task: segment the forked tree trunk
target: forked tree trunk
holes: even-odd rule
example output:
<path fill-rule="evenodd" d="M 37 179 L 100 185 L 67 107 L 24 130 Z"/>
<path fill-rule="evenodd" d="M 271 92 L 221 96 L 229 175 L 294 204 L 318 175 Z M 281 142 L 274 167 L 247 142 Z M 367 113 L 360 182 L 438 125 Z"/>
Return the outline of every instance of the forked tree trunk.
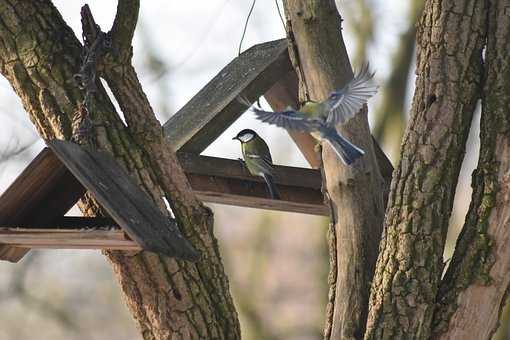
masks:
<path fill-rule="evenodd" d="M 458 241 L 450 266 L 440 287 L 438 302 L 434 317 L 434 325 L 435 339 L 490 339 L 497 328 L 500 315 L 510 284 L 510 88 L 510 29 L 509 2 L 493 0 L 489 2 L 487 42 L 485 54 L 485 83 L 482 95 L 482 107 L 480 139 L 481 145 L 479 163 L 473 175 L 473 191 L 472 200 L 462 233 Z"/>
<path fill-rule="evenodd" d="M 492 15 L 487 16 L 488 2 L 458 0 L 450 2 L 428 1 L 418 28 L 417 81 L 410 121 L 403 140 L 400 163 L 394 174 L 385 220 L 383 238 L 372 288 L 365 339 L 411 338 L 428 339 L 432 332 L 434 312 L 437 320 L 433 325 L 447 324 L 457 302 L 461 304 L 445 337 L 465 338 L 474 334 L 487 338 L 493 330 L 510 278 L 505 271 L 507 261 L 497 262 L 490 272 L 490 245 L 485 224 L 478 226 L 477 234 L 461 239 L 457 257 L 452 266 L 458 265 L 468 244 L 468 257 L 455 275 L 455 267 L 444 284 L 447 290 L 437 295 L 443 268 L 442 255 L 455 189 L 476 101 L 481 96 L 482 80 L 482 51 L 486 40 L 487 19 L 491 20 L 493 52 L 489 35 L 488 61 L 490 85 L 486 87 L 485 103 L 487 114 L 509 109 L 502 90 L 507 89 L 504 62 L 495 56 L 507 56 L 508 19 L 502 3 L 491 2 Z M 330 80 L 350 72 L 348 68 L 330 66 L 347 60 L 338 29 L 340 23 L 332 1 L 325 2 L 288 0 L 285 4 L 290 23 L 290 36 L 295 39 L 295 65 L 312 100 L 323 99 L 332 88 L 342 85 Z M 496 208 L 506 204 L 506 138 L 506 125 L 501 123 L 499 136 L 486 138 L 483 152 L 491 151 L 480 160 L 481 169 L 476 178 L 471 222 L 467 226 L 492 218 L 494 237 L 505 240 L 506 215 Z M 333 263 L 342 266 L 342 256 L 348 261 L 348 267 L 338 267 L 334 298 L 331 333 L 327 325 L 325 338 L 361 338 L 363 298 L 359 288 L 364 284 L 352 276 L 342 284 L 351 269 L 360 263 L 349 246 L 340 248 L 340 233 L 354 233 L 354 231 L 336 228 L 337 251 L 333 253 Z M 480 301 L 481 289 L 473 286 L 459 296 L 458 288 L 472 283 L 474 279 L 464 277 L 468 271 L 475 268 L 473 278 L 493 276 L 495 282 L 485 290 L 493 303 L 488 309 L 488 325 L 480 317 L 476 324 L 472 317 L 476 311 L 473 301 Z M 344 170 L 335 165 L 328 170 L 329 162 L 326 149 L 324 153 L 325 174 L 332 200 L 339 207 L 355 200 L 338 199 L 350 191 L 348 186 L 332 186 L 331 177 L 342 176 Z M 494 134 L 495 123 L 486 123 L 492 119 L 501 120 L 504 116 L 493 113 L 497 117 L 485 118 L 483 131 Z M 490 147 L 499 140 L 500 155 L 495 157 Z M 350 211 L 341 217 L 350 221 L 356 209 L 350 206 Z M 496 257 L 503 255 L 503 248 L 496 247 L 491 254 Z M 487 161 L 500 166 L 488 171 Z M 349 316 L 338 315 L 341 310 L 350 312 Z M 436 311 L 436 302 L 445 303 Z M 346 325 L 357 325 L 348 331 Z M 346 299 L 338 299 L 340 292 Z M 359 138 L 364 132 L 356 131 Z M 468 328 L 466 322 L 473 322 Z"/>
<path fill-rule="evenodd" d="M 131 65 L 131 42 L 138 14 L 139 2 L 134 0 L 119 1 L 118 11 L 112 31 L 112 43 L 119 55 L 100 62 L 100 75 L 105 77 L 122 109 L 128 125 L 124 126 L 99 81 L 92 118 L 94 123 L 104 125 L 97 128 L 97 143 L 100 149 L 110 152 L 138 182 L 163 212 L 167 213 L 162 197 L 168 198 L 180 227 L 186 236 L 202 254 L 202 259 L 196 264 L 176 260 L 148 252 L 128 255 L 122 252 L 111 251 L 106 253 L 111 262 L 127 303 L 144 339 L 240 339 L 240 329 L 213 231 L 213 214 L 195 198 L 183 172 L 163 137 L 162 128 L 156 119 Z M 64 138 L 69 140 L 71 117 L 83 100 L 83 93 L 73 82 L 73 75 L 79 71 L 82 46 L 50 1 L 28 1 L 0 0 L 0 72 L 8 79 L 43 139 Z M 85 214 L 93 214 L 101 210 L 91 197 L 82 201 L 81 207 Z"/>
<path fill-rule="evenodd" d="M 383 195 L 384 185 L 375 157 L 373 144 L 369 129 L 366 107 L 359 114 L 345 125 L 338 128 L 344 136 L 366 151 L 365 155 L 351 167 L 344 166 L 329 146 L 323 146 L 322 156 L 326 187 L 332 208 L 332 221 L 330 233 L 330 246 L 331 264 L 329 281 L 330 289 L 325 328 L 325 339 L 360 339 L 364 335 L 370 285 L 374 269 L 384 213 Z M 302 95 L 316 101 L 321 101 L 327 98 L 332 90 L 341 88 L 352 79 L 353 74 L 341 34 L 341 19 L 333 0 L 285 0 L 284 4 L 291 43 L 290 48 L 291 55 L 302 84 Z"/>
<path fill-rule="evenodd" d="M 416 86 L 410 118 L 403 140 L 399 164 L 394 173 L 385 219 L 383 236 L 371 293 L 366 339 L 428 339 L 431 333 L 431 324 L 443 267 L 443 250 L 458 177 L 465 150 L 466 141 L 476 102 L 480 94 L 482 78 L 482 51 L 485 39 L 487 2 L 482 0 L 468 0 L 440 1 L 431 0 L 426 2 L 424 11 L 418 26 L 417 41 L 417 72 Z"/>

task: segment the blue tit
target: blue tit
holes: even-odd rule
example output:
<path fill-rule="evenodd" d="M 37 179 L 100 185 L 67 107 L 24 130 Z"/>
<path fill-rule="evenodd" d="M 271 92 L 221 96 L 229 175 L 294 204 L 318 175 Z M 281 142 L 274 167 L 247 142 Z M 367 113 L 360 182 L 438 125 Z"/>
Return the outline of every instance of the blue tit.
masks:
<path fill-rule="evenodd" d="M 264 111 L 257 108 L 252 109 L 259 120 L 271 124 L 287 129 L 300 131 L 310 133 L 319 141 L 328 143 L 333 149 L 345 165 L 350 165 L 357 159 L 364 155 L 364 151 L 350 142 L 337 132 L 335 126 L 344 124 L 358 113 L 364 104 L 377 92 L 378 86 L 369 84 L 375 73 L 370 73 L 368 64 L 365 64 L 361 69 L 345 87 L 339 90 L 332 92 L 328 98 L 322 102 L 307 101 L 298 111 L 289 106 L 284 112 L 274 112 Z"/>
<path fill-rule="evenodd" d="M 244 163 L 251 175 L 264 177 L 269 193 L 272 199 L 281 199 L 273 180 L 273 166 L 272 159 L 269 148 L 265 142 L 255 131 L 248 129 L 244 129 L 237 134 L 233 139 L 241 142 L 241 146 Z"/>

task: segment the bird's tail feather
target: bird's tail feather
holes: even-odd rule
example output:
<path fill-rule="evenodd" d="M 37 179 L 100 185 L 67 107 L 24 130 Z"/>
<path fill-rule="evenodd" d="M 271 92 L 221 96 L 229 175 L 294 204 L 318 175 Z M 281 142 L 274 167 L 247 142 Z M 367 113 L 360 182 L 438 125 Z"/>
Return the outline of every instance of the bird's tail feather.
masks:
<path fill-rule="evenodd" d="M 365 152 L 360 148 L 351 143 L 340 135 L 336 134 L 331 137 L 327 136 L 326 140 L 337 154 L 344 164 L 349 165 L 353 163 L 357 159 L 364 155 Z"/>
<path fill-rule="evenodd" d="M 274 183 L 273 178 L 271 175 L 266 174 L 262 174 L 263 177 L 267 185 L 271 198 L 276 200 L 280 200 L 280 196 L 278 191 Z"/>

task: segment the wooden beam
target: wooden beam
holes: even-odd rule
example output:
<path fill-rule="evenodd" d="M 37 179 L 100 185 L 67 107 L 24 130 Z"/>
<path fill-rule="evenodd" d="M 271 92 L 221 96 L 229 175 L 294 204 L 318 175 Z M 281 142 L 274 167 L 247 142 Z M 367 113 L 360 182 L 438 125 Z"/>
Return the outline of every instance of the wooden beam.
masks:
<path fill-rule="evenodd" d="M 50 229 L 16 228 L 0 227 L 0 244 L 5 243 L 23 249 L 38 248 L 61 249 L 98 249 L 121 250 L 141 250 L 141 247 L 135 242 L 126 237 L 124 232 L 120 229 L 109 230 L 91 229 L 87 230 L 73 229 Z"/>
<path fill-rule="evenodd" d="M 266 188 L 261 178 L 251 176 L 239 161 L 179 153 L 179 158 L 196 194 L 207 202 L 230 204 L 251 207 L 317 214 L 326 214 L 326 210 L 322 204 L 322 196 L 320 190 L 320 174 L 314 170 L 280 166 L 276 167 L 276 181 L 284 199 L 277 202 L 268 199 Z M 97 227 L 115 224 L 112 219 L 95 217 L 91 218 L 62 216 L 66 210 L 76 203 L 85 190 L 68 169 L 58 160 L 50 149 L 45 148 L 34 160 L 4 194 L 0 198 L 0 225 L 21 225 L 32 228 L 52 228 Z M 58 205 L 59 197 L 64 198 L 65 205 Z M 33 215 L 31 210 L 39 212 Z M 45 211 L 44 207 L 52 207 Z M 62 215 L 53 216 L 57 213 Z"/>
<path fill-rule="evenodd" d="M 60 160 L 87 189 L 91 192 L 101 205 L 132 239 L 138 243 L 143 249 L 187 260 L 195 260 L 199 259 L 199 254 L 181 234 L 175 221 L 165 216 L 158 210 L 150 199 L 110 155 L 106 153 L 89 150 L 71 142 L 57 140 L 53 140 L 47 143 Z"/>
<path fill-rule="evenodd" d="M 294 70 L 292 69 L 268 90 L 264 95 L 265 98 L 274 111 L 283 111 L 289 106 L 295 108 L 299 108 L 298 89 L 298 79 Z M 312 168 L 317 169 L 320 167 L 320 157 L 314 149 L 317 142 L 309 133 L 286 130 Z"/>
<path fill-rule="evenodd" d="M 316 170 L 281 166 L 275 166 L 275 179 L 283 200 L 271 200 L 268 196 L 265 184 L 261 178 L 251 176 L 239 161 L 181 153 L 178 153 L 179 159 L 196 194 L 206 202 L 319 215 L 325 215 L 329 212 L 323 204 L 320 173 Z M 64 217 L 63 215 L 73 206 L 84 193 L 85 189 L 74 176 L 60 161 L 49 148 L 45 148 L 30 164 L 5 192 L 0 198 L 0 226 L 18 226 L 31 227 L 26 229 L 54 229 L 71 231 L 75 227 L 97 227 L 111 225 L 111 218 Z M 0 240 L 0 260 L 16 262 L 28 251 L 29 242 L 23 243 L 23 247 L 18 247 L 17 244 L 1 245 L 7 242 L 5 238 Z M 106 249 L 109 243 L 104 243 L 101 249 Z M 105 182 L 109 183 L 109 179 L 103 179 L 101 183 Z M 59 244 L 52 244 L 53 249 Z M 61 239 L 60 244 L 65 243 Z"/>
<path fill-rule="evenodd" d="M 77 201 L 85 192 L 84 188 L 49 149 L 44 149 L 27 167 L 6 190 L 0 197 L 0 225 L 22 225 L 35 222 L 40 223 L 47 223 L 56 217 L 63 216 Z M 29 250 L 0 245 L 0 260 L 6 260 L 12 262 L 18 262 Z"/>
<path fill-rule="evenodd" d="M 253 46 L 236 58 L 223 69 L 181 109 L 164 124 L 164 132 L 175 151 L 179 150 L 185 152 L 200 153 L 227 129 L 247 108 L 236 99 L 240 95 L 246 97 L 251 103 L 264 94 L 271 86 L 292 69 L 288 56 L 286 38 Z"/>
<path fill-rule="evenodd" d="M 178 157 L 182 166 L 186 173 L 193 190 L 203 201 L 207 202 L 266 209 L 295 212 L 318 215 L 328 215 L 328 210 L 324 204 L 321 189 L 321 179 L 319 171 L 311 169 L 307 169 L 284 166 L 275 166 L 275 182 L 280 193 L 282 200 L 273 200 L 269 198 L 263 178 L 251 176 L 244 166 L 239 161 L 191 154 L 178 153 Z"/>
<path fill-rule="evenodd" d="M 49 222 L 45 222 L 47 223 L 36 221 L 32 222 L 23 224 L 22 227 L 26 229 L 69 229 L 92 228 L 120 228 L 114 220 L 110 218 L 106 217 L 93 217 L 71 216 L 63 216 L 55 218 Z"/>

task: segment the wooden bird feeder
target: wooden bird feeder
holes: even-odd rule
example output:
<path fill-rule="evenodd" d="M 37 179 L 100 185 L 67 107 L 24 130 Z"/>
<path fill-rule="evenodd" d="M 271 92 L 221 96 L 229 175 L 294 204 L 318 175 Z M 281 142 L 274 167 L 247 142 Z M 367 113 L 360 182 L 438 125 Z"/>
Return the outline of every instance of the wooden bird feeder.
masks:
<path fill-rule="evenodd" d="M 308 169 L 282 166 L 275 166 L 275 181 L 281 196 L 281 200 L 272 200 L 268 195 L 262 178 L 253 176 L 236 160 L 199 156 L 203 151 L 246 111 L 246 107 L 237 99 L 242 96 L 252 103 L 263 95 L 274 110 L 281 111 L 287 106 L 298 107 L 298 79 L 289 57 L 286 38 L 256 45 L 246 51 L 236 58 L 221 71 L 181 109 L 164 124 L 164 132 L 176 152 L 196 194 L 202 201 L 225 204 L 319 215 L 328 215 L 329 209 L 325 206 L 321 189 L 322 181 L 319 166 L 319 158 L 314 149 L 316 142 L 311 134 L 289 131 L 290 136 L 312 168 Z M 393 166 L 374 139 L 374 148 L 383 178 L 389 183 L 391 179 Z"/>
<path fill-rule="evenodd" d="M 164 217 L 113 159 L 105 154 L 85 150 L 69 142 L 53 141 L 31 163 L 0 198 L 0 260 L 17 261 L 31 248 L 76 248 L 134 250 L 145 249 L 173 256 L 180 253 L 183 258 L 194 259 L 197 255 L 191 247 L 183 246 L 174 221 Z M 203 156 L 199 154 L 247 110 L 237 99 L 241 96 L 253 102 L 263 95 L 275 111 L 289 106 L 298 107 L 298 80 L 288 55 L 286 38 L 254 46 L 232 61 L 180 110 L 164 124 L 164 132 L 174 149 L 196 195 L 206 202 L 319 215 L 326 215 L 328 211 L 323 199 L 318 157 L 314 150 L 315 141 L 309 134 L 293 132 L 289 134 L 312 167 L 308 169 L 275 165 L 275 181 L 281 196 L 280 200 L 271 199 L 261 178 L 252 176 L 237 160 Z M 64 217 L 65 213 L 82 197 L 86 190 L 90 191 L 109 213 L 111 218 Z M 382 175 L 387 180 L 391 180 L 392 165 L 374 140 L 374 146 Z"/>
<path fill-rule="evenodd" d="M 0 259 L 16 262 L 31 248 L 83 248 L 92 249 L 147 250 L 187 260 L 197 260 L 199 255 L 180 233 L 175 220 L 163 215 L 146 195 L 108 153 L 87 150 L 71 142 L 55 140 L 47 143 L 49 147 L 43 150 L 4 193 L 0 198 L 0 245 Z M 112 218 L 82 217 L 65 217 L 64 215 L 87 190 L 90 192 Z"/>

